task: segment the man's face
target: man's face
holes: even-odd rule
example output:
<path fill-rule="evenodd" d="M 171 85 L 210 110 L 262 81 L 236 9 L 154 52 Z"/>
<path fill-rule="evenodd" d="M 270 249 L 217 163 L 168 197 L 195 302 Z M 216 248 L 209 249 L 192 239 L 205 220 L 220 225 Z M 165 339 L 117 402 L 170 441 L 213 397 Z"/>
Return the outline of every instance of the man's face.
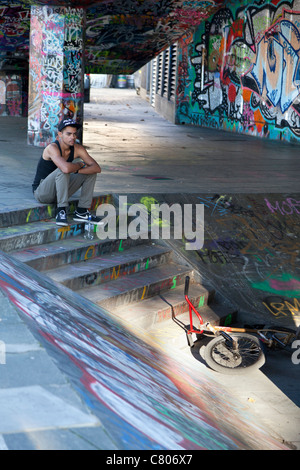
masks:
<path fill-rule="evenodd" d="M 67 126 L 60 132 L 59 131 L 59 135 L 62 140 L 65 144 L 70 146 L 74 146 L 77 136 L 77 127 Z"/>

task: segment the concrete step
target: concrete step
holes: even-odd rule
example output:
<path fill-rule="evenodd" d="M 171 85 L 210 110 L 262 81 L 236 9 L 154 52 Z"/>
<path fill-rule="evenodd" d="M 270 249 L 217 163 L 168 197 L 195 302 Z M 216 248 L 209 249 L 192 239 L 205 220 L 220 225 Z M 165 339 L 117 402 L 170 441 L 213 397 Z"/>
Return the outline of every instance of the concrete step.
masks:
<path fill-rule="evenodd" d="M 147 243 L 141 239 L 133 240 L 129 238 L 125 240 L 99 240 L 96 235 L 92 241 L 86 241 L 81 233 L 80 235 L 69 238 L 65 237 L 57 241 L 26 247 L 15 251 L 10 254 L 18 260 L 29 265 L 39 271 L 43 271 L 52 269 L 69 264 L 73 264 L 117 252 L 123 253 L 129 248 L 135 246 L 144 245 Z"/>
<path fill-rule="evenodd" d="M 185 299 L 184 292 L 184 285 L 180 285 L 174 289 L 153 297 L 147 299 L 142 302 L 138 302 L 124 307 L 118 307 L 115 312 L 115 315 L 128 322 L 135 323 L 141 328 L 147 329 L 152 327 L 157 324 L 171 319 L 189 311 L 189 307 Z M 196 309 L 199 310 L 204 306 L 206 306 L 212 302 L 214 297 L 214 290 L 209 290 L 198 284 L 191 284 L 189 290 L 189 298 Z"/>
<path fill-rule="evenodd" d="M 9 253 L 29 247 L 37 245 L 46 244 L 55 241 L 69 239 L 82 233 L 83 233 L 84 228 L 83 224 L 73 223 L 67 227 L 61 227 L 56 225 L 55 220 L 45 221 L 34 222 L 24 225 L 7 227 L 0 229 L 0 250 Z"/>
<path fill-rule="evenodd" d="M 38 204 L 34 202 L 34 196 L 33 198 L 33 204 L 31 208 L 27 207 L 18 209 L 0 211 L 0 228 L 9 227 L 13 226 L 26 224 L 39 221 L 47 220 L 51 219 L 55 217 L 56 207 L 54 204 L 44 205 Z M 112 204 L 112 195 L 108 194 L 104 194 L 102 195 L 98 195 L 93 198 L 92 203 L 91 210 L 96 211 L 97 207 L 102 204 L 106 203 Z M 78 204 L 78 200 L 79 199 L 75 198 L 70 201 L 69 210 L 72 214 L 76 208 Z"/>
<path fill-rule="evenodd" d="M 125 278 L 119 279 L 102 284 L 98 286 L 79 290 L 78 293 L 84 297 L 101 306 L 110 310 L 142 300 L 167 291 L 172 289 L 179 285 L 183 284 L 187 275 L 193 278 L 193 271 L 189 268 L 173 262 L 146 271 L 133 274 Z"/>
<path fill-rule="evenodd" d="M 75 291 L 104 283 L 116 279 L 120 279 L 139 272 L 145 271 L 169 262 L 172 257 L 172 250 L 154 245 L 142 245 L 133 247 L 121 252 L 117 252 L 105 255 L 74 264 L 65 265 L 58 268 L 45 271 L 45 274 L 58 282 Z"/>

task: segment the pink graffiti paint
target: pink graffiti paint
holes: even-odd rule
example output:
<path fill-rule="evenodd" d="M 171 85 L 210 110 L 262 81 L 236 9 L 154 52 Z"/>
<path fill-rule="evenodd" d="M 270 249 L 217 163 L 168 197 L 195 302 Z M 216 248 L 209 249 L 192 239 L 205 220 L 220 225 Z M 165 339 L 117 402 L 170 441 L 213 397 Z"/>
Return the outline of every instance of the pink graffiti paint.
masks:
<path fill-rule="evenodd" d="M 282 291 L 282 290 L 286 291 L 287 290 L 291 291 L 292 290 L 296 291 L 300 291 L 300 282 L 295 279 L 292 279 L 288 281 L 281 281 L 273 279 L 271 280 L 270 281 L 270 287 L 275 290 Z"/>

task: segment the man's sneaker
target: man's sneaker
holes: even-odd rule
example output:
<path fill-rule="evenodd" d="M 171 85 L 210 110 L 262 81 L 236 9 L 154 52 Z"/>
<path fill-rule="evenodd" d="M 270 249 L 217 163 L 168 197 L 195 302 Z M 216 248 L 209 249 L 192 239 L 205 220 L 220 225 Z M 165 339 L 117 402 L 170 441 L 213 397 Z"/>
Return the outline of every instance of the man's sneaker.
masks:
<path fill-rule="evenodd" d="M 65 209 L 61 208 L 60 210 L 59 208 L 56 217 L 56 224 L 62 226 L 68 226 L 69 224 L 67 219 L 67 215 Z"/>
<path fill-rule="evenodd" d="M 78 212 L 76 209 L 73 216 L 73 220 L 79 222 L 85 222 L 89 220 L 93 223 L 98 224 L 103 224 L 102 219 L 98 217 L 93 215 L 88 211 L 84 212 Z"/>

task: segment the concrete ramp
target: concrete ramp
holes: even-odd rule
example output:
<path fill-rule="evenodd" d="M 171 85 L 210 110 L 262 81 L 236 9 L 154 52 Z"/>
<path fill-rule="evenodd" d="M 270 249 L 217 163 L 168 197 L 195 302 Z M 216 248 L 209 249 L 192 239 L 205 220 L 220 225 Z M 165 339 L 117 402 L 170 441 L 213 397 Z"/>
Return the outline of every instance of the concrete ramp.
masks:
<path fill-rule="evenodd" d="M 185 249 L 185 233 L 181 239 L 169 240 L 169 246 L 187 259 L 200 274 L 204 284 L 211 286 L 236 305 L 240 313 L 246 318 L 246 322 L 276 324 L 292 328 L 300 325 L 299 237 L 300 198 L 298 193 L 292 194 L 263 193 L 259 194 L 225 194 L 219 193 L 205 194 L 201 193 L 183 194 L 128 194 L 128 203 L 144 203 L 147 208 L 156 203 L 160 208 L 164 204 L 170 207 L 179 205 L 184 216 L 185 205 L 204 205 L 204 241 L 202 249 L 190 250 Z M 196 233 L 200 222 L 193 218 L 193 229 Z"/>
<path fill-rule="evenodd" d="M 0 288 L 15 307 L 34 335 L 42 344 L 103 426 L 118 450 L 134 449 L 143 450 L 165 449 L 169 450 L 286 449 L 266 432 L 225 389 L 221 389 L 208 370 L 200 376 L 194 373 L 192 365 L 165 355 L 163 350 L 150 344 L 137 334 L 132 333 L 116 321 L 103 309 L 20 262 L 1 252 L 0 257 Z"/>

